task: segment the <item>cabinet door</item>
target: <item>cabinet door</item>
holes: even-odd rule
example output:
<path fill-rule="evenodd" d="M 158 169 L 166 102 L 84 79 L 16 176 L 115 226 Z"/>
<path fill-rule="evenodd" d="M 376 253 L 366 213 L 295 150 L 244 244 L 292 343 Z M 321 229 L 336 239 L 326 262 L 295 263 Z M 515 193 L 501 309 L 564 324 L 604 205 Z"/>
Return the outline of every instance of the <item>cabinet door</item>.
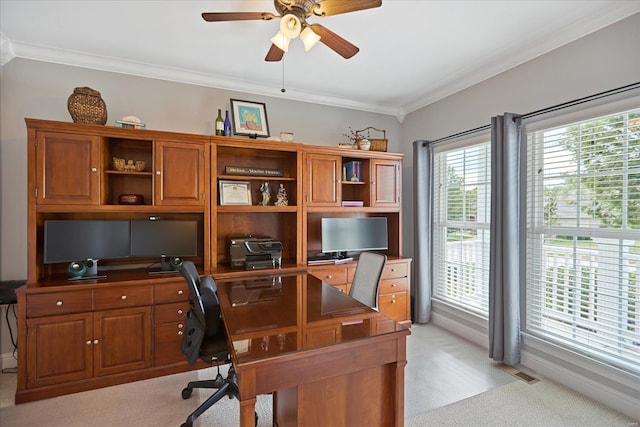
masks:
<path fill-rule="evenodd" d="M 151 317 L 151 307 L 138 307 L 134 308 L 101 311 L 94 313 L 94 377 L 147 368 L 151 366 L 151 336 L 152 332 Z"/>
<path fill-rule="evenodd" d="M 37 161 L 36 173 L 37 177 L 37 204 L 74 204 L 97 205 L 99 201 L 99 138 L 95 136 L 69 134 L 54 132 L 38 132 L 36 153 Z"/>
<path fill-rule="evenodd" d="M 92 313 L 87 313 L 75 314 L 27 319 L 27 349 L 25 349 L 27 364 L 27 387 L 37 387 L 90 378 L 92 374 L 92 356 L 93 352 L 92 325 Z"/>
<path fill-rule="evenodd" d="M 307 206 L 340 206 L 341 200 L 341 161 L 340 157 L 328 155 L 314 154 L 308 154 L 306 163 L 307 177 Z"/>
<path fill-rule="evenodd" d="M 372 197 L 371 204 L 372 207 L 400 207 L 400 162 L 391 160 L 372 160 L 371 168 L 373 178 L 371 183 L 372 187 L 371 196 Z"/>
<path fill-rule="evenodd" d="M 155 167 L 155 204 L 167 206 L 204 205 L 206 201 L 205 180 L 205 149 L 203 144 L 160 141 L 156 144 Z"/>

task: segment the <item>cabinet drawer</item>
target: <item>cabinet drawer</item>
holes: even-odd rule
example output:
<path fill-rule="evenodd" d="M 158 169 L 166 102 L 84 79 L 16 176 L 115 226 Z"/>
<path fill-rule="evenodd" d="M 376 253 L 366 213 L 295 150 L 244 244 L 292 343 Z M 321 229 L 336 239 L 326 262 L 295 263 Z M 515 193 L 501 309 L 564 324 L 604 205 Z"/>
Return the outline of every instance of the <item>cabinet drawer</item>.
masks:
<path fill-rule="evenodd" d="M 161 304 L 174 302 L 187 301 L 189 298 L 189 289 L 186 280 L 180 280 L 180 281 L 164 284 L 160 284 L 154 285 L 154 289 L 153 291 L 155 304 Z"/>
<path fill-rule="evenodd" d="M 181 344 L 184 331 L 184 325 L 176 322 L 154 327 L 154 353 L 153 362 L 154 366 L 159 366 L 173 363 L 186 362 L 185 356 L 181 352 Z"/>
<path fill-rule="evenodd" d="M 393 293 L 407 291 L 408 285 L 408 281 L 406 277 L 400 277 L 402 278 L 385 279 L 381 279 L 379 289 L 379 294 L 382 295 L 390 293 Z"/>
<path fill-rule="evenodd" d="M 186 314 L 190 307 L 189 302 L 181 302 L 177 303 L 156 305 L 154 307 L 154 323 L 155 325 L 171 322 L 183 322 Z"/>
<path fill-rule="evenodd" d="M 52 315 L 67 314 L 92 311 L 92 290 L 77 290 L 79 291 L 59 292 L 45 294 L 27 295 L 27 317 L 38 317 Z"/>
<path fill-rule="evenodd" d="M 141 306 L 152 304 L 152 286 L 121 286 L 112 288 L 98 289 L 94 290 L 94 305 L 96 310 Z"/>
<path fill-rule="evenodd" d="M 395 294 L 380 295 L 378 299 L 378 307 L 380 312 L 386 316 L 396 321 L 407 321 L 407 293 L 405 292 L 393 293 Z"/>
<path fill-rule="evenodd" d="M 312 270 L 309 272 L 314 276 L 331 285 L 342 285 L 347 283 L 347 276 L 345 268 L 334 268 L 330 269 L 326 269 Z"/>
<path fill-rule="evenodd" d="M 383 270 L 382 278 L 385 279 L 403 277 L 408 277 L 408 263 L 404 262 L 399 263 L 387 263 Z"/>

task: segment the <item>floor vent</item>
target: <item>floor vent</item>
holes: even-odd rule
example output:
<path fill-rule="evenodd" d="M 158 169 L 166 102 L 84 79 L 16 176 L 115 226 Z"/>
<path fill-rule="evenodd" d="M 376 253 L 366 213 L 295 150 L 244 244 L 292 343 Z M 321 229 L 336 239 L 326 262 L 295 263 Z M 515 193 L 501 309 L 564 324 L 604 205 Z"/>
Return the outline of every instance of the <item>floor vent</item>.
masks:
<path fill-rule="evenodd" d="M 521 371 L 516 367 L 511 366 L 503 364 L 500 364 L 499 367 L 503 370 L 528 384 L 533 384 L 539 381 L 539 379 Z"/>
<path fill-rule="evenodd" d="M 529 384 L 532 384 L 539 381 L 539 379 L 531 376 L 523 372 L 519 371 L 513 374 L 513 375 Z"/>

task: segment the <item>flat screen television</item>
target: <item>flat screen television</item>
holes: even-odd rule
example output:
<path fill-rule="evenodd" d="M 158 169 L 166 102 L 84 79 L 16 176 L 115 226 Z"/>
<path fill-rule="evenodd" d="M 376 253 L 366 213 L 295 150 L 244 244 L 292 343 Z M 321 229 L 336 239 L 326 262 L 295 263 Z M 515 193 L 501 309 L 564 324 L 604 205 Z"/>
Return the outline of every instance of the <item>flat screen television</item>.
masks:
<path fill-rule="evenodd" d="M 160 257 L 164 255 L 168 257 L 180 257 L 197 256 L 198 238 L 198 225 L 197 221 L 185 220 L 131 220 L 131 234 L 130 257 Z"/>
<path fill-rule="evenodd" d="M 89 259 L 104 259 L 125 258 L 129 257 L 130 222 L 126 220 L 45 220 L 44 225 L 44 240 L 43 263 L 48 264 L 66 262 L 83 261 Z"/>
<path fill-rule="evenodd" d="M 322 252 L 326 254 L 332 253 L 337 258 L 347 256 L 347 252 L 359 252 L 369 250 L 388 250 L 387 218 L 383 217 L 354 217 L 350 218 L 321 218 L 321 240 Z"/>

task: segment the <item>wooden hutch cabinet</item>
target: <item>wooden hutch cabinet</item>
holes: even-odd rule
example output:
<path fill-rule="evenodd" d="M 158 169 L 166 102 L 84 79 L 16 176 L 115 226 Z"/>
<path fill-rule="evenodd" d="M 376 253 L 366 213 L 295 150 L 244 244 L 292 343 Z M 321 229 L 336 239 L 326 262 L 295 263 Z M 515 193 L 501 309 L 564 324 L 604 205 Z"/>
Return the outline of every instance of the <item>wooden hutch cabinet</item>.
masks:
<path fill-rule="evenodd" d="M 278 142 L 26 119 L 28 143 L 27 285 L 18 290 L 18 379 L 16 403 L 25 402 L 203 367 L 202 362 L 190 367 L 179 350 L 184 332 L 184 314 L 189 310 L 189 291 L 185 280 L 178 274 L 151 274 L 147 267 L 158 262 L 157 258 L 133 256 L 100 260 L 99 277 L 74 280 L 67 278 L 67 262 L 45 261 L 45 224 L 52 220 L 185 220 L 197 224 L 197 255 L 186 258 L 194 262 L 201 274 L 212 274 L 217 280 L 240 278 L 257 274 L 229 266 L 228 240 L 237 235 L 269 236 L 282 242 L 282 265 L 260 273 L 307 271 L 348 293 L 356 262 L 329 266 L 307 266 L 307 254 L 320 251 L 320 224 L 322 217 L 385 216 L 388 224 L 388 261 L 381 286 L 379 301 L 380 311 L 395 320 L 410 325 L 409 304 L 410 260 L 401 256 L 401 154 L 370 152 Z M 220 194 L 220 185 L 226 181 L 239 182 L 247 189 L 249 200 L 242 204 L 228 203 Z M 345 163 L 359 161 L 363 170 L 360 181 L 344 180 Z M 142 195 L 139 204 L 122 204 L 120 195 Z M 261 204 L 261 186 L 268 184 L 272 200 L 266 205 Z M 289 203 L 276 205 L 274 201 L 278 188 L 284 188 Z M 342 207 L 344 200 L 361 200 L 363 207 Z"/>

